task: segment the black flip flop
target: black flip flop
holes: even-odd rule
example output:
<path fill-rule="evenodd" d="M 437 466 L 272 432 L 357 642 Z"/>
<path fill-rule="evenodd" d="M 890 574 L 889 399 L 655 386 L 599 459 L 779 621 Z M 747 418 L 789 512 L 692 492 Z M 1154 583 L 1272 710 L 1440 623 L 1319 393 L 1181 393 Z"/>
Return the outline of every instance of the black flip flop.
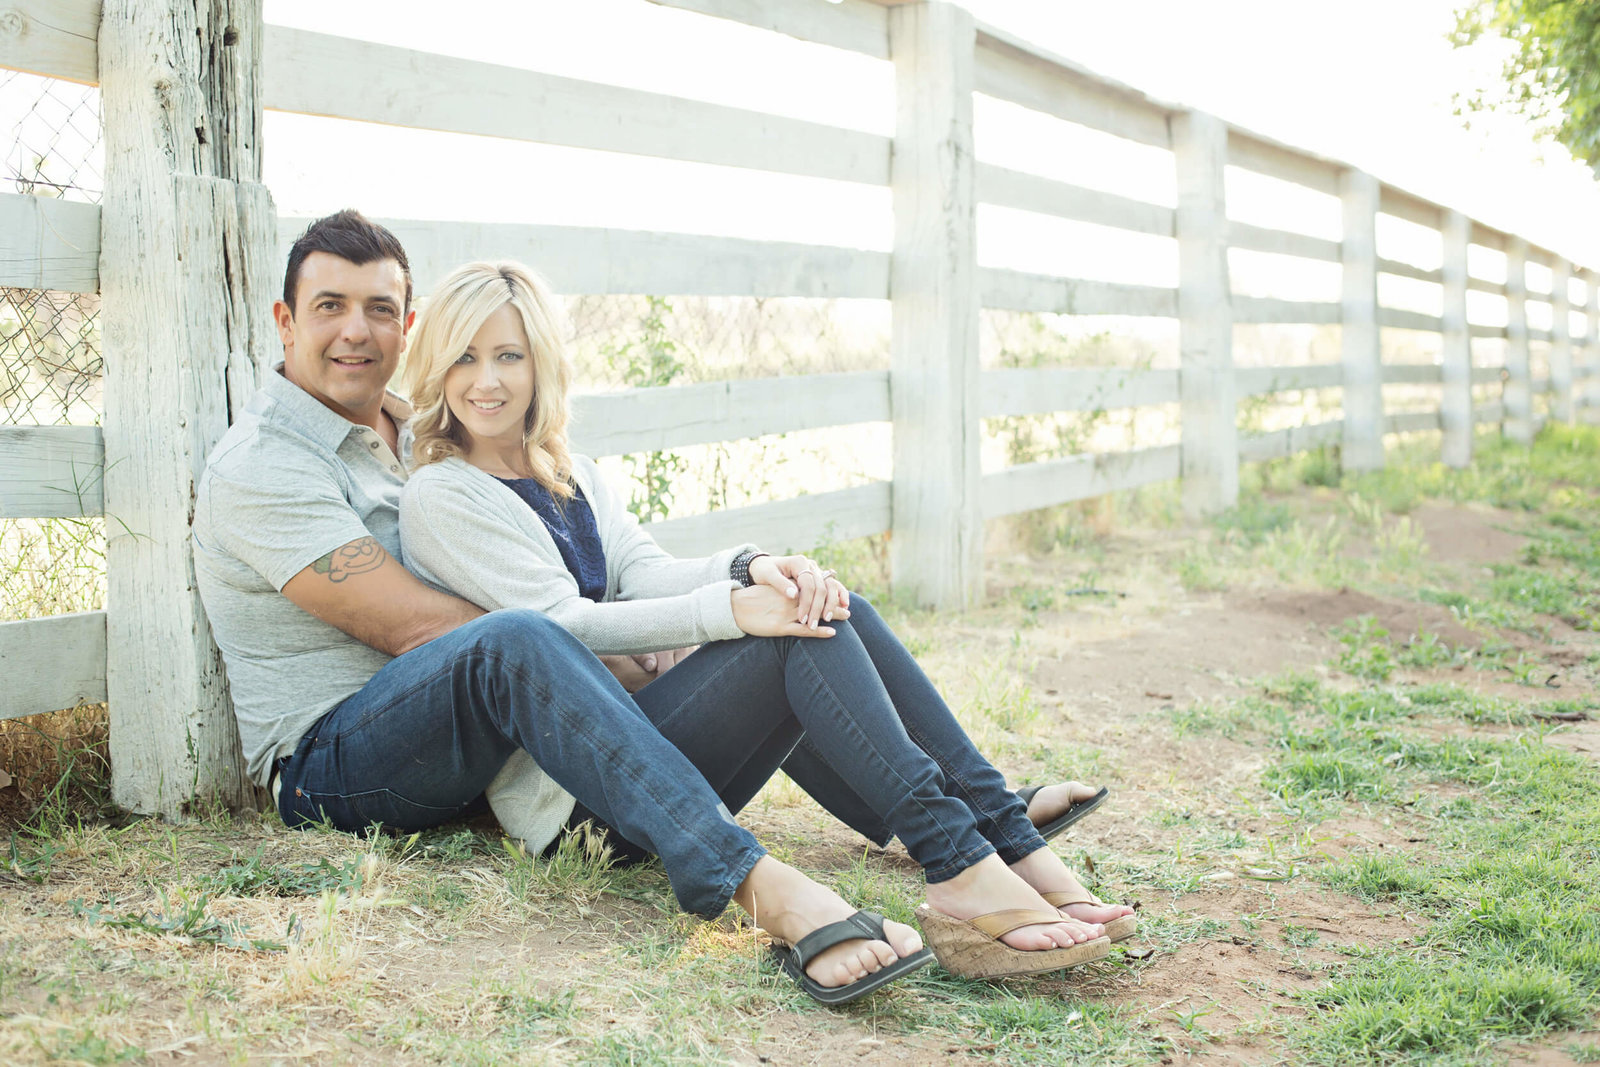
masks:
<path fill-rule="evenodd" d="M 1062 815 L 1036 829 L 1045 840 L 1050 840 L 1087 815 L 1108 798 L 1109 792 L 1107 788 L 1103 787 L 1091 797 L 1074 803 Z M 1016 794 L 1027 805 L 1043 786 L 1027 786 L 1016 790 Z"/>
<path fill-rule="evenodd" d="M 924 948 L 847 985 L 832 987 L 822 986 L 805 973 L 805 966 L 818 954 L 847 940 L 864 939 L 887 941 L 882 915 L 859 909 L 849 918 L 820 927 L 791 946 L 775 944 L 770 949 L 785 971 L 802 989 L 819 1002 L 830 1005 L 844 1004 L 866 995 L 932 961 L 934 957 L 930 948 Z"/>

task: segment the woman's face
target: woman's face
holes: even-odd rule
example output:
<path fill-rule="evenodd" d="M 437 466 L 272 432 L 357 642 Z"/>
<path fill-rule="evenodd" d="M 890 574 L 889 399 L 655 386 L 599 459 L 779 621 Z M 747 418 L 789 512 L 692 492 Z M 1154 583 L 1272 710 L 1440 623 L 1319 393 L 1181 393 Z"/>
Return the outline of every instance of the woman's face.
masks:
<path fill-rule="evenodd" d="M 513 306 L 506 303 L 489 316 L 444 377 L 444 396 L 450 412 L 467 433 L 469 450 L 483 446 L 522 445 L 525 417 L 534 399 L 534 358 L 520 317 Z"/>

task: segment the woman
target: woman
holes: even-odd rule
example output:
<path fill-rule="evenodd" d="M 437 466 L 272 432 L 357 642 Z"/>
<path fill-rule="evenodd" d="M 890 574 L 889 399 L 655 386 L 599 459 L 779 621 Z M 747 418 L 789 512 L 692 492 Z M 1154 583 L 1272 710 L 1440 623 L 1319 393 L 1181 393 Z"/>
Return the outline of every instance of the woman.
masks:
<path fill-rule="evenodd" d="M 1109 938 L 1132 934 L 1132 909 L 1096 901 L 1038 835 L 1022 801 L 974 747 L 927 678 L 868 603 L 803 556 L 774 557 L 748 545 L 702 560 L 677 560 L 662 551 L 602 484 L 592 460 L 570 455 L 566 437 L 571 369 L 562 348 L 554 302 L 540 280 L 521 265 L 476 263 L 457 269 L 429 300 L 412 335 L 407 374 L 415 416 L 414 471 L 401 499 L 401 528 L 406 564 L 418 574 L 486 608 L 530 608 L 546 613 L 597 654 L 630 654 L 703 643 L 703 647 L 633 695 L 644 715 L 684 754 L 732 809 L 748 800 L 802 739 L 831 785 L 815 796 L 825 807 L 866 805 L 926 872 L 928 902 L 917 911 L 927 939 L 946 968 L 973 977 L 1046 972 L 1104 955 Z"/>

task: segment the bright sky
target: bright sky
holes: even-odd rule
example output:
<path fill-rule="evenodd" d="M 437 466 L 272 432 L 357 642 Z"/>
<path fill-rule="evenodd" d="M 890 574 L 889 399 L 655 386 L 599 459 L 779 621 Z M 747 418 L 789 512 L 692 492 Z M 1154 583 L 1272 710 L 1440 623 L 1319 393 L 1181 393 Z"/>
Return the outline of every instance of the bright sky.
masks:
<path fill-rule="evenodd" d="M 1600 235 L 1600 190 L 1592 173 L 1557 146 L 1537 145 L 1520 120 L 1494 117 L 1467 131 L 1451 113 L 1451 93 L 1484 80 L 1493 58 L 1453 51 L 1445 41 L 1454 0 L 1117 0 L 963 0 L 976 17 L 1167 102 L 1197 106 L 1271 137 L 1364 167 L 1379 177 L 1585 262 Z M 887 190 L 662 160 L 268 114 L 266 174 L 282 214 L 315 214 L 349 203 L 376 215 L 667 230 L 886 249 L 891 231 Z M 265 0 L 267 21 L 756 109 L 886 134 L 893 129 L 892 79 L 889 64 L 720 20 L 635 0 L 454 0 L 445 19 L 436 0 Z M 980 158 L 1169 205 L 1174 195 L 1170 155 L 1069 126 L 1010 105 L 979 98 L 976 110 Z M 1173 243 L 994 208 L 980 208 L 980 259 L 986 265 L 1168 285 L 1177 280 Z M 1336 201 L 1230 171 L 1230 213 L 1234 218 L 1337 238 Z M 1292 298 L 1337 299 L 1337 267 L 1288 276 L 1262 269 L 1237 288 Z M 1438 241 L 1399 224 L 1380 233 L 1380 253 L 1431 265 Z"/>

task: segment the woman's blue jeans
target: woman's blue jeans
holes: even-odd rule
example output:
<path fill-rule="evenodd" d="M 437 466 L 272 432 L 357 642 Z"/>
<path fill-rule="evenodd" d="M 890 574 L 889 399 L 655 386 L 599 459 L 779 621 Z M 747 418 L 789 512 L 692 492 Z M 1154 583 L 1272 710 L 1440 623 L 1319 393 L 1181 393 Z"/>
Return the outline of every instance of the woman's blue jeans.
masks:
<path fill-rule="evenodd" d="M 932 883 L 949 879 L 993 852 L 1010 864 L 1044 845 L 1020 800 L 971 741 L 929 679 L 867 600 L 854 596 L 849 621 L 834 623 L 834 638 L 743 638 L 704 646 L 633 696 L 640 708 L 666 739 L 683 752 L 734 812 L 742 808 L 781 765 L 821 806 L 880 844 L 897 835 Z"/>
<path fill-rule="evenodd" d="M 399 830 L 423 829 L 450 820 L 481 794 L 515 749 L 525 748 L 552 778 L 607 824 L 661 856 L 681 907 L 695 914 L 717 916 L 764 851 L 749 832 L 738 826 L 713 790 L 682 753 L 655 730 L 618 682 L 580 642 L 541 613 L 511 610 L 488 614 L 389 662 L 361 689 L 324 716 L 302 739 L 293 755 L 280 760 L 280 815 L 290 827 L 326 822 L 341 830 L 360 831 L 375 823 Z"/>

